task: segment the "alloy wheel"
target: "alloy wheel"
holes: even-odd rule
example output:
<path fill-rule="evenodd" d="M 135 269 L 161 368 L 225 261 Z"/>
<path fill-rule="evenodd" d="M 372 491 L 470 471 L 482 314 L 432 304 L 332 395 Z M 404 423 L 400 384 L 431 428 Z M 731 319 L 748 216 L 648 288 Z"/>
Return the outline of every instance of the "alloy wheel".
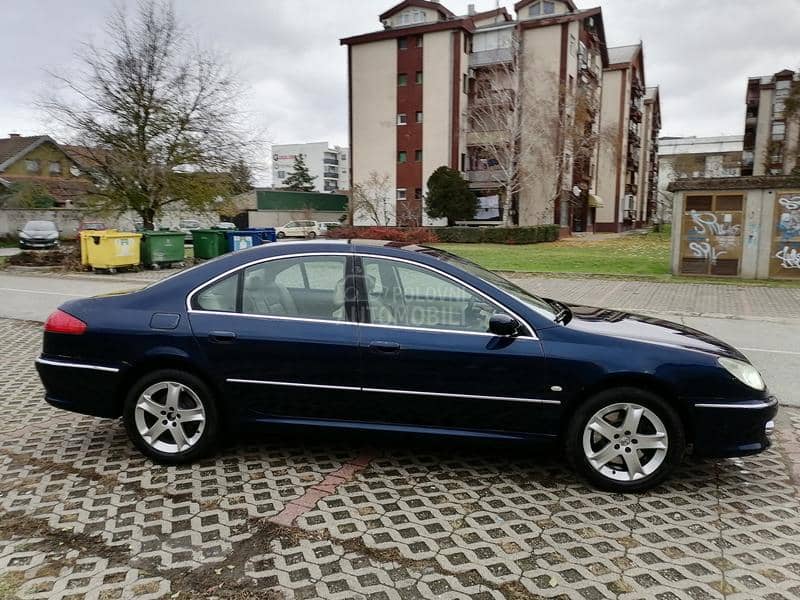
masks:
<path fill-rule="evenodd" d="M 134 413 L 136 427 L 143 441 L 157 451 L 169 454 L 176 454 L 187 451 L 199 441 L 203 434 L 206 423 L 206 412 L 203 404 L 196 392 L 186 385 L 175 381 L 162 381 L 149 386 L 141 393 L 136 401 Z"/>
<path fill-rule="evenodd" d="M 588 420 L 583 431 L 582 444 L 584 455 L 590 466 L 602 476 L 615 481 L 635 481 L 655 473 L 666 460 L 669 444 L 667 430 L 661 418 L 649 408 L 633 403 L 615 403 L 601 408 Z"/>

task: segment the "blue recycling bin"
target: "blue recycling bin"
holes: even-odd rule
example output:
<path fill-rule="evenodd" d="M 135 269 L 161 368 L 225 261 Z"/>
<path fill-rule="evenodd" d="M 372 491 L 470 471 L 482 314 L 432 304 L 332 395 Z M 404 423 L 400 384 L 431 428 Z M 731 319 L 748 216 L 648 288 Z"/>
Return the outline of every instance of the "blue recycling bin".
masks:
<path fill-rule="evenodd" d="M 277 236 L 275 228 L 248 228 L 247 231 L 257 232 L 261 235 L 262 243 L 274 242 L 277 240 Z"/>
<path fill-rule="evenodd" d="M 257 231 L 241 230 L 234 231 L 225 231 L 228 249 L 231 252 L 245 249 L 262 244 L 263 242 L 261 235 Z"/>

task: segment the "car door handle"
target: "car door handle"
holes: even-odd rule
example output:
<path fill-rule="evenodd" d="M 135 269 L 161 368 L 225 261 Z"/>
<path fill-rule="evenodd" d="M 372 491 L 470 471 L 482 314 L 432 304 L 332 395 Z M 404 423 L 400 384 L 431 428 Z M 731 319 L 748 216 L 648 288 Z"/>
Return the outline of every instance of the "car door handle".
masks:
<path fill-rule="evenodd" d="M 234 341 L 237 337 L 236 333 L 229 331 L 211 331 L 209 334 L 209 338 L 211 342 L 218 343 L 230 343 Z"/>
<path fill-rule="evenodd" d="M 398 343 L 385 341 L 374 341 L 369 344 L 370 350 L 377 353 L 386 354 L 395 354 L 399 353 L 400 349 L 400 345 Z"/>

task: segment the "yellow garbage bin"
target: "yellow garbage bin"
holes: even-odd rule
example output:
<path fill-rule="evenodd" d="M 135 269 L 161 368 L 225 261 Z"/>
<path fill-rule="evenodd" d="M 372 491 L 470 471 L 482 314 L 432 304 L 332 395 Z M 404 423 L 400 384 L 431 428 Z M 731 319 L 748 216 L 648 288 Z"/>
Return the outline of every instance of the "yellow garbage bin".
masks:
<path fill-rule="evenodd" d="M 134 267 L 140 265 L 140 252 L 141 234 L 114 230 L 93 230 L 80 232 L 81 244 L 81 263 L 95 270 L 107 270 L 114 273 L 117 268 Z"/>

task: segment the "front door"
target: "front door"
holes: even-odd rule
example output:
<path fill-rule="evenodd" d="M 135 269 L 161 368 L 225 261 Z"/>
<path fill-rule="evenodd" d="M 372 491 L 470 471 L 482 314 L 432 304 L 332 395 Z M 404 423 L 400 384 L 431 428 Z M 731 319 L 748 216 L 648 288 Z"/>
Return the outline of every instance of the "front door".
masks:
<path fill-rule="evenodd" d="M 193 296 L 190 320 L 194 334 L 205 355 L 209 368 L 218 376 L 227 404 L 225 410 L 242 418 L 276 422 L 294 422 L 348 418 L 348 406 L 356 404 L 360 390 L 359 356 L 356 325 L 350 317 L 345 302 L 352 259 L 343 254 L 320 254 L 268 260 L 240 270 L 214 282 Z"/>
<path fill-rule="evenodd" d="M 516 337 L 500 337 L 488 333 L 488 320 L 492 314 L 506 311 L 500 305 L 440 272 L 405 261 L 363 256 L 357 259 L 356 270 L 362 273 L 360 295 L 364 322 L 360 336 L 363 370 L 364 403 L 374 411 L 374 420 L 400 425 L 448 429 L 535 433 L 541 432 L 541 401 L 535 397 L 545 378 L 543 353 L 539 341 L 530 333 Z"/>

